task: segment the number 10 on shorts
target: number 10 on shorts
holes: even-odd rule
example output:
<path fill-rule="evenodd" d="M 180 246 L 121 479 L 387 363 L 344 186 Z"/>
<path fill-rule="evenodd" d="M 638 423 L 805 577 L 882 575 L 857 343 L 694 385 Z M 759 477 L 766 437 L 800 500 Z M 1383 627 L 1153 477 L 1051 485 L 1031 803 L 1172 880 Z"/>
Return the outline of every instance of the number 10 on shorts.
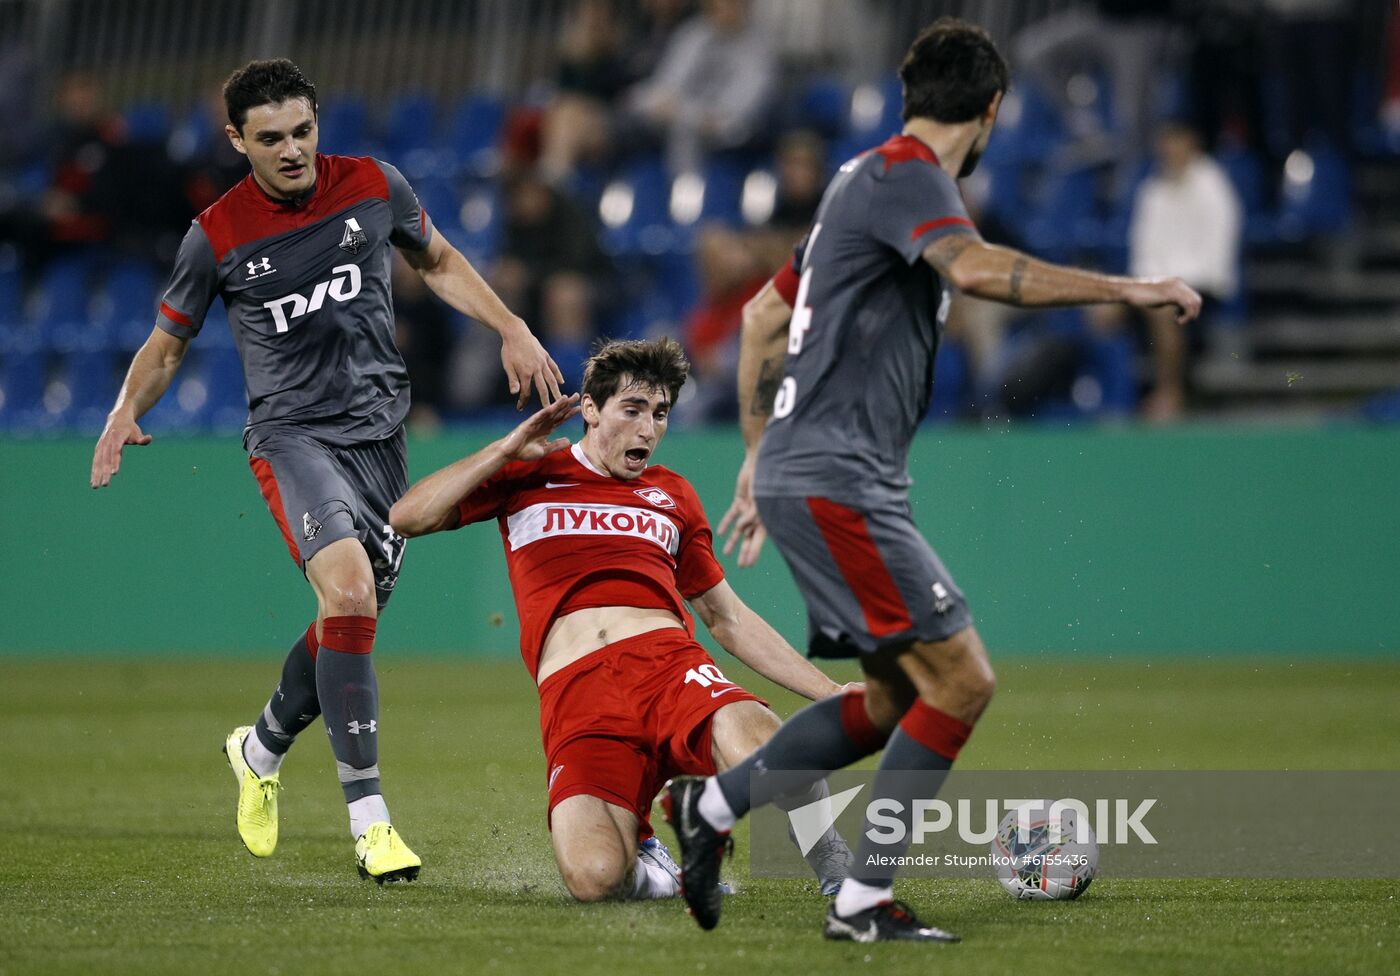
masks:
<path fill-rule="evenodd" d="M 695 681 L 701 688 L 707 688 L 714 684 L 732 684 L 713 663 L 708 663 L 688 670 L 685 676 L 685 685 Z"/>

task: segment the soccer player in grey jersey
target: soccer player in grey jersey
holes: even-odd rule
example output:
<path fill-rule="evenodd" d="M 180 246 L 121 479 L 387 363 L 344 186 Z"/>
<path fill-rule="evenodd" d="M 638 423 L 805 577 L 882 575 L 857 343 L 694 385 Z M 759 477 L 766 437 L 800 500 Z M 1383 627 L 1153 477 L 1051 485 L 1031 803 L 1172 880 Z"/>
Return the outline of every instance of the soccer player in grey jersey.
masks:
<path fill-rule="evenodd" d="M 984 30 L 945 18 L 918 35 L 902 66 L 904 132 L 842 166 L 824 195 L 808 235 L 787 267 L 745 307 L 739 387 L 747 451 L 732 505 L 719 530 L 733 529 L 725 550 L 740 542 L 740 565 L 752 565 L 768 532 L 789 565 L 808 606 L 813 653 L 860 657 L 866 686 L 817 703 L 793 716 L 749 761 L 706 780 L 674 781 L 668 793 L 681 841 L 685 894 L 700 925 L 716 925 L 720 906 L 713 884 L 731 826 L 748 810 L 795 786 L 791 775 L 819 776 L 884 749 L 870 802 L 892 801 L 902 813 L 907 839 L 914 799 L 933 797 L 994 691 L 994 675 L 960 590 L 911 520 L 906 455 L 931 393 L 933 363 L 953 289 L 1023 307 L 1118 301 L 1139 307 L 1173 307 L 1184 324 L 1199 312 L 1201 298 L 1179 279 L 1127 279 L 1056 266 L 981 240 L 962 203 L 955 180 L 971 173 L 987 145 L 1009 78 L 1007 65 Z M 868 822 L 852 870 L 826 918 L 825 935 L 832 939 L 954 941 L 957 937 L 922 922 L 892 895 L 893 873 L 909 842 L 876 843 Z"/>
<path fill-rule="evenodd" d="M 280 682 L 254 725 L 238 728 L 226 738 L 223 751 L 239 782 L 238 830 L 250 853 L 265 858 L 276 848 L 279 768 L 296 735 L 323 714 L 348 808 L 359 873 L 380 882 L 415 879 L 422 863 L 393 829 L 380 786 L 378 689 L 371 657 L 378 617 L 397 581 L 404 541 L 389 527 L 388 510 L 408 486 L 403 425 L 409 406 L 408 375 L 394 341 L 390 287 L 391 247 L 398 249 L 443 301 L 499 333 L 510 387 L 522 406 L 534 388 L 543 403 L 558 398 L 562 374 L 523 321 L 508 310 L 461 254 L 439 235 L 398 170 L 375 159 L 318 155 L 316 89 L 289 60 L 253 61 L 231 75 L 224 88 L 230 143 L 250 160 L 251 174 L 195 220 L 182 244 L 150 338 L 137 353 L 95 450 L 90 484 L 104 488 L 119 469 L 123 447 L 151 443 L 137 422 L 165 393 L 216 295 L 222 297 L 243 368 L 250 409 L 243 444 L 270 512 L 317 597 L 317 618 L 286 657 Z"/>

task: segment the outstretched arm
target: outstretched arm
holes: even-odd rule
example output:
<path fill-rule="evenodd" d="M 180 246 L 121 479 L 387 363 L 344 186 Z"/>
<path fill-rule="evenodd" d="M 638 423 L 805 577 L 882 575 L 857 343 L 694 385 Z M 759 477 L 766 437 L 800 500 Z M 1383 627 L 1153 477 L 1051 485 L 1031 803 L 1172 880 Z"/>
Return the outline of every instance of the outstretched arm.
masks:
<path fill-rule="evenodd" d="M 406 537 L 420 536 L 455 527 L 453 517 L 459 503 L 509 463 L 518 460 L 533 460 L 569 447 L 570 441 L 565 437 L 551 439 L 551 435 L 563 423 L 578 413 L 578 394 L 554 401 L 525 420 L 506 436 L 417 482 L 390 509 L 390 524 L 397 533 Z"/>
<path fill-rule="evenodd" d="M 1011 248 L 988 244 L 971 234 L 949 234 L 930 243 L 923 251 L 923 258 L 957 289 L 979 297 L 1023 307 L 1040 307 L 1119 302 L 1142 308 L 1173 306 L 1180 325 L 1198 316 L 1202 298 L 1179 278 L 1133 278 L 1103 274 L 1043 262 Z"/>
<path fill-rule="evenodd" d="M 764 620 L 741 600 L 726 581 L 722 581 L 690 602 L 710 632 L 725 650 L 757 673 L 793 692 L 814 701 L 839 693 L 846 687 L 837 684 L 802 656 Z"/>
<path fill-rule="evenodd" d="M 120 469 L 122 450 L 127 445 L 146 446 L 153 438 L 142 432 L 136 421 L 153 407 L 168 388 L 180 366 L 188 345 L 188 340 L 176 337 L 157 327 L 135 355 L 95 449 L 90 478 L 91 487 L 95 489 L 107 486 Z"/>
<path fill-rule="evenodd" d="M 433 231 L 428 247 L 420 251 L 405 249 L 401 252 L 410 265 L 416 269 L 429 287 L 446 303 L 498 333 L 502 339 L 502 362 L 510 382 L 510 391 L 518 396 L 517 409 L 522 408 L 529 398 L 532 384 L 543 405 L 559 398 L 563 375 L 523 320 L 510 311 L 465 257 L 439 233 Z"/>
<path fill-rule="evenodd" d="M 774 398 L 784 373 L 788 324 L 793 310 L 770 280 L 743 308 L 738 377 L 738 393 L 741 428 L 745 445 L 745 454 L 736 482 L 734 499 L 718 525 L 718 534 L 730 533 L 722 550 L 727 555 L 739 544 L 739 567 L 750 567 L 756 562 L 766 537 L 766 532 L 758 516 L 752 493 L 752 482 L 759 440 L 772 411 Z"/>

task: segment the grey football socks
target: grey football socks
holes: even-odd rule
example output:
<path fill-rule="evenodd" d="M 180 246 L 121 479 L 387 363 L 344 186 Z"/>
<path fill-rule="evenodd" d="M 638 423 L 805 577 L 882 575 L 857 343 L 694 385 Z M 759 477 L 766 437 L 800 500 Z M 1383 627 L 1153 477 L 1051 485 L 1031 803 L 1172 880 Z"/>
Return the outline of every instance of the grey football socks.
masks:
<path fill-rule="evenodd" d="M 850 873 L 851 878 L 872 889 L 888 889 L 892 884 L 899 858 L 907 852 L 911 840 L 914 800 L 935 797 L 971 731 L 971 726 L 918 699 L 905 715 L 889 740 L 876 773 L 870 798 L 870 808 L 884 801 L 893 801 L 898 807 L 882 806 L 886 813 L 899 819 L 905 828 L 896 840 L 883 844 L 870 838 L 883 836 L 867 821 L 862 830 L 859 848 Z"/>
<path fill-rule="evenodd" d="M 735 819 L 754 807 L 774 802 L 777 798 L 801 795 L 831 771 L 845 767 L 881 749 L 887 737 L 866 716 L 863 691 L 852 691 L 813 703 L 791 717 L 749 758 L 720 774 L 715 781 L 731 816 L 714 817 L 702 806 L 702 812 L 716 829 L 729 829 Z M 705 792 L 715 795 L 712 787 Z"/>
<path fill-rule="evenodd" d="M 371 659 L 376 620 L 369 617 L 343 616 L 326 618 L 322 623 L 321 646 L 316 661 L 315 675 L 317 692 L 345 800 L 350 803 L 381 792 L 378 765 L 378 701 L 377 680 Z"/>
<path fill-rule="evenodd" d="M 296 736 L 307 728 L 321 714 L 316 685 L 316 659 L 318 646 L 315 622 L 293 645 L 285 661 L 279 683 L 255 724 L 256 745 L 250 742 L 245 748 L 245 757 L 258 775 L 270 775 L 276 772 L 282 758 L 290 749 Z M 256 762 L 250 751 L 257 752 Z"/>

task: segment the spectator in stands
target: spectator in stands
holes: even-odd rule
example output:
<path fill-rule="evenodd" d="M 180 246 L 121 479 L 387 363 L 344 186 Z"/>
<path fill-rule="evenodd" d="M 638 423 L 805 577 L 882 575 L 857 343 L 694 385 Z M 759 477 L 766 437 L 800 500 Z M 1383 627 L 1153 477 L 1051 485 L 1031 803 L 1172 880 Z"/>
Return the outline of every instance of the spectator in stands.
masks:
<path fill-rule="evenodd" d="M 129 142 L 122 120 L 103 106 L 103 87 L 95 74 L 73 71 L 59 82 L 55 100 L 55 120 L 45 139 L 51 183 L 36 199 L 17 199 L 0 216 L 0 239 L 18 239 L 32 273 L 56 255 L 104 244 L 104 256 L 121 255 L 170 261 L 193 213 L 182 193 L 180 172 L 161 145 L 135 145 Z"/>
<path fill-rule="evenodd" d="M 826 179 L 826 151 L 824 141 L 814 133 L 802 129 L 786 133 L 780 140 L 775 157 L 776 183 L 772 212 L 754 232 L 751 239 L 759 258 L 765 265 L 776 268 L 788 258 L 792 249 L 810 227 L 825 189 Z"/>
<path fill-rule="evenodd" d="M 1183 123 L 1163 125 L 1155 141 L 1157 171 L 1142 184 L 1135 201 L 1130 230 L 1130 274 L 1146 276 L 1180 276 L 1206 299 L 1201 320 L 1208 329 L 1222 304 L 1237 294 L 1241 244 L 1242 208 L 1238 195 L 1222 168 L 1203 150 L 1198 132 Z M 1153 368 L 1153 387 L 1143 407 L 1146 418 L 1164 422 L 1180 415 L 1184 407 L 1187 354 L 1201 344 L 1203 336 L 1194 325 L 1188 336 L 1169 316 L 1146 313 Z"/>
<path fill-rule="evenodd" d="M 683 327 L 683 342 L 691 362 L 691 377 L 696 389 L 696 401 L 686 409 L 690 418 L 708 422 L 735 419 L 737 406 L 736 385 L 738 361 L 738 338 L 744 305 L 766 282 L 771 266 L 760 259 L 749 234 L 718 224 L 711 224 L 701 229 L 696 240 L 696 264 L 701 290 L 700 302 L 691 312 Z"/>
<path fill-rule="evenodd" d="M 578 162 L 600 158 L 606 153 L 609 107 L 634 79 L 624 54 L 626 36 L 611 0 L 579 0 L 567 21 L 560 47 L 556 92 L 546 108 L 542 125 L 542 156 L 540 164 L 543 174 L 553 182 L 566 178 Z"/>
<path fill-rule="evenodd" d="M 544 179 L 528 151 L 522 159 L 508 150 L 503 178 L 504 214 L 501 252 L 491 273 L 492 283 L 507 305 L 531 323 L 537 323 L 541 340 L 563 372 L 570 389 L 580 388 L 582 363 L 596 334 L 599 311 L 611 302 L 615 285 L 612 265 L 600 247 L 597 228 L 587 211 Z"/>
<path fill-rule="evenodd" d="M 249 174 L 247 158 L 236 150 L 224 133 L 226 114 L 222 91 L 223 83 L 221 79 L 209 89 L 204 110 L 193 114 L 175 133 L 179 149 L 178 158 L 186 173 L 185 191 L 195 212 L 201 212 Z"/>
<path fill-rule="evenodd" d="M 692 0 L 643 0 L 640 26 L 630 32 L 619 17 L 614 0 L 578 0 L 566 22 L 559 48 L 559 63 L 554 94 L 543 111 L 541 169 L 545 177 L 555 184 L 567 181 L 578 165 L 605 159 L 611 144 L 612 120 L 621 96 L 631 85 L 653 73 L 677 26 L 692 12 Z"/>
<path fill-rule="evenodd" d="M 1083 161 L 1124 162 L 1140 159 L 1157 119 L 1160 80 L 1167 76 L 1175 55 L 1171 40 L 1171 23 L 1160 0 L 1098 0 L 1087 6 L 1075 6 L 1030 25 L 1016 38 L 1016 55 L 1013 60 L 1019 74 L 1055 102 Z M 1086 102 L 1102 102 L 1084 96 L 1098 79 L 1108 84 L 1113 127 L 1105 129 L 1100 113 L 1086 110 Z"/>
<path fill-rule="evenodd" d="M 759 138 L 775 90 L 777 73 L 776 55 L 766 34 L 750 19 L 749 0 L 703 0 L 700 14 L 676 30 L 653 73 L 628 91 L 619 127 L 623 143 L 659 140 L 664 146 L 668 164 L 673 174 L 697 170 L 706 152 L 744 148 Z"/>

